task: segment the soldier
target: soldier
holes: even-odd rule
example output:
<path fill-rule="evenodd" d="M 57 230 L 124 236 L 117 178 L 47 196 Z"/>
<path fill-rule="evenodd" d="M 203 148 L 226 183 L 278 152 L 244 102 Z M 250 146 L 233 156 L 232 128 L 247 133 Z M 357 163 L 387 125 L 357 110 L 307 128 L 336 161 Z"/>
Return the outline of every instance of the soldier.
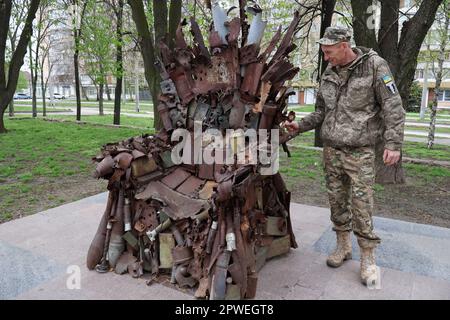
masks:
<path fill-rule="evenodd" d="M 374 233 L 372 220 L 375 149 L 375 142 L 382 137 L 385 143 L 383 158 L 385 165 L 393 165 L 399 161 L 402 143 L 405 112 L 402 106 L 402 102 L 387 63 L 374 50 L 361 47 L 351 48 L 351 31 L 345 28 L 329 27 L 319 41 L 325 60 L 330 63 L 322 76 L 316 100 L 316 110 L 298 122 L 287 123 L 286 127 L 291 132 L 301 133 L 321 126 L 321 138 L 324 144 L 323 153 L 324 168 L 331 212 L 331 219 L 337 239 L 336 250 L 327 258 L 327 266 L 338 267 L 352 257 L 351 230 L 356 235 L 361 253 L 361 281 L 367 285 L 377 281 L 374 249 L 380 242 L 380 238 Z M 383 123 L 386 129 L 382 133 Z"/>

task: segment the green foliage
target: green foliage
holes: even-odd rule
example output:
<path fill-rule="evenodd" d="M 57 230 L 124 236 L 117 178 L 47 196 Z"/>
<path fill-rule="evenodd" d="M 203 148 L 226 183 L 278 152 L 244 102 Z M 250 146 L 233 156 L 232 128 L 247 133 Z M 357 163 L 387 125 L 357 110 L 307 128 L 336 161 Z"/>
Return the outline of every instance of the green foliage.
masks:
<path fill-rule="evenodd" d="M 26 77 L 24 72 L 20 71 L 16 88 L 16 92 L 20 92 L 28 88 L 28 81 Z M 7 62 L 5 65 L 5 74 L 8 74 L 9 65 Z"/>
<path fill-rule="evenodd" d="M 406 111 L 409 112 L 419 112 L 420 110 L 421 99 L 422 93 L 422 87 L 416 82 L 418 81 L 414 81 L 411 86 L 410 95 L 408 102 L 408 105 Z"/>
<path fill-rule="evenodd" d="M 19 75 L 18 81 L 16 89 L 16 91 L 19 91 L 24 90 L 28 88 L 28 81 L 24 73 L 25 72 L 20 72 Z"/>
<path fill-rule="evenodd" d="M 104 3 L 99 4 L 94 0 L 88 0 L 88 4 L 85 12 L 80 49 L 83 55 L 83 59 L 87 72 L 96 84 L 106 84 L 106 75 L 112 73 L 115 68 L 114 46 L 115 33 L 115 29 L 113 25 L 113 21 L 110 16 L 111 12 Z"/>

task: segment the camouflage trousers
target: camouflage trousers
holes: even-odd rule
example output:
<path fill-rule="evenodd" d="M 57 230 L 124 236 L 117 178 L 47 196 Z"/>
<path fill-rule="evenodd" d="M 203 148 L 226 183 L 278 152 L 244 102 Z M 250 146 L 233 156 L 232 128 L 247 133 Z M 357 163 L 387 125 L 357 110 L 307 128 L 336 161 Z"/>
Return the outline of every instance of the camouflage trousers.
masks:
<path fill-rule="evenodd" d="M 379 243 L 380 239 L 373 231 L 373 224 L 372 217 L 374 197 L 373 194 L 373 186 L 375 178 L 374 170 L 375 154 L 374 148 L 370 147 L 359 147 L 355 148 L 347 147 L 337 149 L 330 147 L 324 147 L 323 152 L 323 160 L 327 189 L 331 211 L 331 220 L 334 225 L 333 231 L 353 231 L 357 237 L 365 239 L 374 244 Z"/>

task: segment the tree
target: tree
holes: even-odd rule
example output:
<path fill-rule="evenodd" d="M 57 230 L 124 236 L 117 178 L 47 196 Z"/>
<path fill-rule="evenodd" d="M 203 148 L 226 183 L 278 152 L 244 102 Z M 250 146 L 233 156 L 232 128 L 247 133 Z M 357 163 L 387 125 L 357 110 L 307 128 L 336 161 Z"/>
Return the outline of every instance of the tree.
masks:
<path fill-rule="evenodd" d="M 9 42 L 7 46 L 6 57 L 6 64 L 8 65 L 13 53 L 16 49 L 17 41 L 18 36 L 23 27 L 26 20 L 27 13 L 26 9 L 29 5 L 29 0 L 13 0 L 12 3 L 10 24 L 8 30 L 8 38 Z M 14 100 L 11 100 L 9 104 L 9 116 L 14 116 Z M 25 89 L 28 85 L 26 82 Z M 19 85 L 20 83 L 20 75 L 19 77 Z"/>
<path fill-rule="evenodd" d="M 87 4 L 87 0 L 66 0 L 65 2 L 66 8 L 71 10 L 72 23 L 72 27 L 74 42 L 74 53 L 73 57 L 74 65 L 75 87 L 77 111 L 76 118 L 79 122 L 81 119 L 81 103 L 80 80 L 80 76 L 79 71 L 80 65 L 79 61 L 80 49 L 80 45 L 82 34 L 82 30 L 84 17 Z"/>
<path fill-rule="evenodd" d="M 36 32 L 36 36 L 32 38 L 29 44 L 30 65 L 32 89 L 32 116 L 37 117 L 37 98 L 36 94 L 37 88 L 38 76 L 41 75 L 41 90 L 44 89 L 43 68 L 44 62 L 49 49 L 49 43 L 45 41 L 49 35 L 50 28 L 58 22 L 52 15 L 50 9 L 54 2 L 53 0 L 41 0 L 37 14 L 37 18 L 35 21 L 34 29 Z M 45 92 L 42 90 L 43 103 L 44 115 L 45 113 Z"/>
<path fill-rule="evenodd" d="M 353 22 L 354 38 L 357 45 L 372 48 L 378 52 L 388 63 L 393 74 L 405 108 L 408 103 L 411 85 L 413 81 L 420 49 L 426 35 L 434 21 L 437 9 L 443 0 L 431 0 L 421 1 L 417 11 L 413 16 L 403 23 L 400 34 L 399 29 L 399 17 L 405 13 L 400 12 L 400 0 L 377 0 L 381 5 L 380 28 L 376 34 L 375 26 L 371 22 L 373 18 L 373 0 L 350 0 L 353 13 Z M 382 157 L 385 145 L 381 140 L 376 146 L 377 157 L 376 162 L 376 181 L 380 183 L 404 183 L 404 174 L 401 162 L 394 166 L 388 167 L 383 164 Z"/>
<path fill-rule="evenodd" d="M 142 56 L 144 61 L 145 77 L 149 86 L 153 101 L 154 115 L 154 124 L 156 129 L 161 129 L 161 121 L 157 109 L 158 101 L 158 97 L 160 90 L 160 76 L 155 66 L 158 55 L 158 44 L 160 40 L 166 36 L 168 29 L 168 38 L 172 40 L 168 42 L 171 43 L 175 37 L 175 32 L 180 21 L 182 2 L 181 0 L 171 0 L 169 11 L 167 0 L 154 0 L 150 6 L 150 0 L 146 11 L 143 1 L 137 0 L 127 0 L 132 10 L 132 18 L 136 25 L 136 28 L 140 38 L 139 43 Z M 148 11 L 153 12 L 154 19 L 152 28 L 150 30 L 149 22 L 147 16 Z"/>
<path fill-rule="evenodd" d="M 99 106 L 99 114 L 103 116 L 103 97 L 104 89 L 107 79 L 107 75 L 111 73 L 114 67 L 114 59 L 112 55 L 112 44 L 111 39 L 114 38 L 112 18 L 107 14 L 108 7 L 103 3 L 98 4 L 96 0 L 88 0 L 85 16 L 85 22 L 83 26 L 83 37 L 80 44 L 80 49 L 83 53 L 83 59 L 86 72 L 92 80 L 97 89 Z"/>
<path fill-rule="evenodd" d="M 120 125 L 120 119 L 121 99 L 123 87 L 123 20 L 124 4 L 124 0 L 110 0 L 106 1 L 112 9 L 115 16 L 115 24 L 116 28 L 115 33 L 116 57 L 116 66 L 115 70 L 116 82 L 114 104 L 114 117 L 113 124 Z"/>
<path fill-rule="evenodd" d="M 25 55 L 27 51 L 27 46 L 30 40 L 32 33 L 32 24 L 39 6 L 40 0 L 31 0 L 27 13 L 27 17 L 17 45 L 12 54 L 7 75 L 6 74 L 6 65 L 5 60 L 7 35 L 8 33 L 12 7 L 12 0 L 0 0 L 0 133 L 6 133 L 6 129 L 4 125 L 4 114 L 6 109 L 14 94 L 18 81 L 20 69 L 23 64 Z"/>
<path fill-rule="evenodd" d="M 450 17 L 450 0 L 444 0 L 441 6 L 438 14 L 436 19 L 437 23 L 437 28 L 436 32 L 439 45 L 439 49 L 437 53 L 437 71 L 434 67 L 434 62 L 432 65 L 436 80 L 436 84 L 434 90 L 434 95 L 430 117 L 430 125 L 429 130 L 427 147 L 430 149 L 433 147 L 434 141 L 436 118 L 438 102 L 438 98 L 441 92 L 441 83 L 444 76 L 443 72 L 443 68 L 447 44 L 449 43 L 450 33 L 449 35 Z"/>

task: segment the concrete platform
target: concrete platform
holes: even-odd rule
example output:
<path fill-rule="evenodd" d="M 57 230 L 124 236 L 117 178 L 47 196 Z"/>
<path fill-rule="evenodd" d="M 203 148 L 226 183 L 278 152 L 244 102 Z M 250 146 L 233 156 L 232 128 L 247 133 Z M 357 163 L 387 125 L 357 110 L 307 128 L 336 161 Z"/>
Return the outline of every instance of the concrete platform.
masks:
<path fill-rule="evenodd" d="M 329 209 L 302 205 L 293 203 L 291 208 L 293 225 L 299 248 L 284 256 L 271 259 L 260 272 L 256 299 L 450 299 L 450 229 L 429 226 L 382 218 L 375 218 L 375 230 L 383 240 L 377 252 L 382 277 L 380 289 L 368 289 L 359 282 L 359 252 L 356 241 L 353 236 L 354 259 L 337 269 L 328 268 L 325 264 L 326 256 L 334 247 L 334 233 L 330 230 Z M 103 193 L 98 195 L 17 220 L 0 225 L 0 299 L 128 299 L 132 300 L 149 299 L 194 299 L 190 295 L 157 283 L 147 286 L 145 279 L 135 279 L 128 275 L 119 276 L 113 273 L 100 274 L 85 267 L 86 253 L 104 210 L 107 194 Z M 80 289 L 73 280 L 79 270 Z"/>

